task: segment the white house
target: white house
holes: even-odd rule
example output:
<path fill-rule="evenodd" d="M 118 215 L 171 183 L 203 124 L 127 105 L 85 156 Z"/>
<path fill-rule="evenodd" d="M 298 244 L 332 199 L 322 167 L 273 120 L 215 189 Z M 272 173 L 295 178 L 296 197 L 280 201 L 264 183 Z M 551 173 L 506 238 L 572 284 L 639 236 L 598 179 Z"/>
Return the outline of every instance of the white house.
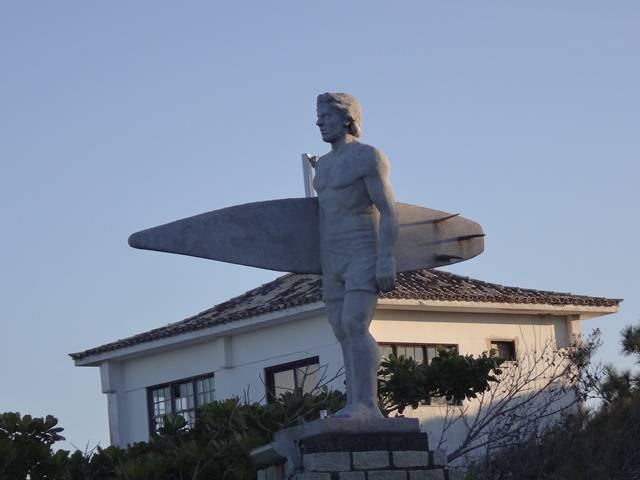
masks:
<path fill-rule="evenodd" d="M 299 382 L 305 371 L 314 373 L 313 365 L 326 365 L 329 378 L 342 367 L 340 348 L 325 317 L 321 296 L 320 276 L 288 274 L 182 321 L 70 355 L 77 366 L 100 367 L 102 390 L 107 396 L 111 443 L 120 446 L 147 439 L 165 413 L 180 413 L 191 420 L 195 407 L 210 400 L 247 395 L 250 400 L 265 400 L 267 390 L 278 392 Z M 467 278 L 437 270 L 422 270 L 399 274 L 396 290 L 381 296 L 370 330 L 386 353 L 393 351 L 427 361 L 433 356 L 437 345 L 454 346 L 463 354 L 477 354 L 495 347 L 501 356 L 516 359 L 523 355 L 525 346 L 551 341 L 557 347 L 567 346 L 580 330 L 580 320 L 617 312 L 620 300 L 503 286 Z M 438 413 L 439 406 L 423 406 L 413 413 L 425 422 Z M 343 384 L 341 379 L 333 385 L 338 388 Z"/>

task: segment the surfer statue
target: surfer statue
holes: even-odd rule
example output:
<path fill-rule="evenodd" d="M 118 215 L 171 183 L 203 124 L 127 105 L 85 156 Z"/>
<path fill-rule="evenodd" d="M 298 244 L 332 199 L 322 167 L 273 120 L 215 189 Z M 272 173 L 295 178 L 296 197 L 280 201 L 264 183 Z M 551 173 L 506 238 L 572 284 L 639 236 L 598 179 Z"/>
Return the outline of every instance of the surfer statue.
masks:
<path fill-rule="evenodd" d="M 317 123 L 324 141 L 331 145 L 331 150 L 316 162 L 314 185 L 319 198 L 293 198 L 256 202 L 211 211 L 134 233 L 129 238 L 129 244 L 135 248 L 175 253 L 285 272 L 323 274 L 323 298 L 330 323 L 342 349 L 346 376 L 347 405 L 334 416 L 359 420 L 382 417 L 377 405 L 376 376 L 380 352 L 369 330 L 376 307 L 379 293 L 394 289 L 396 273 L 446 265 L 470 259 L 484 251 L 484 236 L 480 225 L 458 215 L 409 204 L 395 203 L 388 180 L 388 162 L 382 151 L 359 142 L 361 110 L 356 98 L 346 93 L 325 93 L 317 96 Z"/>
<path fill-rule="evenodd" d="M 378 346 L 369 329 L 377 303 L 379 291 L 386 292 L 394 289 L 396 270 L 393 248 L 398 234 L 398 224 L 394 201 L 388 179 L 388 162 L 383 153 L 374 147 L 359 143 L 361 110 L 357 98 L 345 93 L 324 93 L 317 98 L 317 123 L 324 141 L 331 145 L 331 151 L 317 160 L 314 184 L 319 204 L 320 253 L 322 269 L 323 297 L 330 324 L 342 350 L 346 377 L 347 406 L 334 415 L 338 417 L 380 417 L 376 394 L 377 384 L 376 375 L 380 358 Z"/>

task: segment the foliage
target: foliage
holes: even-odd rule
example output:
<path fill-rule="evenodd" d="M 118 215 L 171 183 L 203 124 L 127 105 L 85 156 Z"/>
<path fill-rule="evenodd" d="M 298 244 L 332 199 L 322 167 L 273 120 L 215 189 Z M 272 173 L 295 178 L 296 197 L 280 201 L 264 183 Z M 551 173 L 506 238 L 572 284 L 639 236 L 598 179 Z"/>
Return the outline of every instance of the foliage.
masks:
<path fill-rule="evenodd" d="M 304 393 L 301 389 L 285 392 L 278 397 L 277 401 L 263 405 L 256 405 L 251 418 L 254 424 L 270 438 L 281 429 L 318 419 L 321 411 L 325 410 L 329 414 L 336 412 L 346 404 L 346 396 L 341 392 L 323 387 L 315 391 Z"/>
<path fill-rule="evenodd" d="M 604 368 L 606 373 L 604 382 L 599 384 L 596 390 L 599 398 L 608 405 L 612 404 L 620 400 L 629 400 L 637 397 L 640 393 L 640 372 L 634 373 L 629 370 L 618 371 L 615 367 L 609 365 Z M 622 337 L 621 343 L 622 347 L 622 354 L 629 356 L 635 356 L 636 362 L 640 366 L 640 326 L 626 326 L 621 333 Z"/>
<path fill-rule="evenodd" d="M 51 416 L 44 418 L 33 418 L 29 415 L 20 416 L 19 413 L 8 412 L 0 414 L 0 480 L 24 478 L 28 475 L 34 480 L 44 478 L 51 478 L 59 473 L 64 467 L 64 455 L 52 452 L 52 444 L 65 438 L 60 435 L 63 429 L 57 426 L 58 420 Z"/>
<path fill-rule="evenodd" d="M 112 447 L 95 449 L 85 452 L 53 451 L 52 444 L 64 439 L 56 419 L 50 416 L 43 419 L 7 412 L 0 417 L 0 480 L 38 479 L 83 480 L 142 480 L 209 479 L 236 480 L 255 477 L 255 468 L 250 462 L 249 451 L 272 440 L 274 433 L 284 428 L 319 418 L 320 412 L 325 409 L 330 415 L 344 406 L 346 399 L 342 392 L 328 389 L 326 385 L 336 378 L 328 380 L 321 374 L 316 384 L 284 393 L 274 402 L 266 404 L 252 403 L 235 398 L 213 402 L 198 409 L 194 428 L 189 429 L 182 417 L 164 416 L 164 427 L 147 442 L 136 443 L 126 448 Z M 499 372 L 500 360 L 485 354 L 475 358 L 441 350 L 430 366 L 417 364 L 412 359 L 392 357 L 384 361 L 380 370 L 380 403 L 385 414 L 396 412 L 400 414 L 409 406 L 415 406 L 430 396 L 443 396 L 454 399 L 472 398 L 479 392 L 486 390 Z"/>
<path fill-rule="evenodd" d="M 378 390 L 379 404 L 385 416 L 395 412 L 402 414 L 407 407 L 417 408 L 420 403 L 432 397 L 443 397 L 458 403 L 465 399 L 476 398 L 478 394 L 490 390 L 492 383 L 498 382 L 498 377 L 502 372 L 500 368 L 503 360 L 485 352 L 476 358 L 471 355 L 460 355 L 453 351 L 442 348 L 438 350 L 438 355 L 428 364 L 419 364 L 412 359 L 401 356 L 397 357 L 392 354 L 381 362 L 381 367 L 378 374 Z"/>
<path fill-rule="evenodd" d="M 255 469 L 250 461 L 248 453 L 251 449 L 269 442 L 275 432 L 285 427 L 318 418 L 320 410 L 335 411 L 344 405 L 344 394 L 324 388 L 314 393 L 304 393 L 300 390 L 284 393 L 277 402 L 265 405 L 243 402 L 237 398 L 213 402 L 197 410 L 195 427 L 189 430 L 182 416 L 165 416 L 163 428 L 147 442 L 136 443 L 125 449 L 116 447 L 100 448 L 87 452 L 58 450 L 55 454 L 50 446 L 63 439 L 55 418 L 37 419 L 15 413 L 6 413 L 0 416 L 0 480 L 32 479 L 97 480 L 134 480 L 217 479 L 237 480 L 255 477 Z"/>
<path fill-rule="evenodd" d="M 467 477 L 475 480 L 496 479 L 538 479 L 575 480 L 589 478 L 604 480 L 640 479 L 640 392 L 638 376 L 629 371 L 619 372 L 609 365 L 603 370 L 604 378 L 592 387 L 590 394 L 602 400 L 592 411 L 581 405 L 563 418 L 562 422 L 548 428 L 537 435 L 532 435 L 522 442 L 494 452 L 490 457 L 474 465 Z M 636 356 L 636 362 L 640 365 L 640 326 L 625 328 L 622 334 L 623 354 Z"/>
<path fill-rule="evenodd" d="M 581 480 L 585 478 L 604 480 L 640 479 L 640 396 L 635 394 L 634 398 L 621 400 L 603 407 L 596 412 L 590 412 L 585 409 L 580 409 L 568 416 L 560 423 L 546 430 L 538 437 L 531 437 L 521 444 L 515 445 L 495 453 L 489 460 L 473 466 L 471 478 L 480 480 L 488 479 L 495 480 L 516 478 L 525 480 L 546 479 Z"/>

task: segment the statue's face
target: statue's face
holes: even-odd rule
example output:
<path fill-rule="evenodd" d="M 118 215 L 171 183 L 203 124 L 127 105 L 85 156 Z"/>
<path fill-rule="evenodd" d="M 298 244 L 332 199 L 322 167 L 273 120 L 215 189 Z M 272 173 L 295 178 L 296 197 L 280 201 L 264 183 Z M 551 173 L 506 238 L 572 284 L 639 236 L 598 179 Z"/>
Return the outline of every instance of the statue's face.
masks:
<path fill-rule="evenodd" d="M 344 114 L 326 102 L 323 102 L 317 105 L 317 116 L 318 118 L 316 124 L 319 128 L 324 142 L 331 143 L 336 141 L 347 133 L 345 122 Z"/>

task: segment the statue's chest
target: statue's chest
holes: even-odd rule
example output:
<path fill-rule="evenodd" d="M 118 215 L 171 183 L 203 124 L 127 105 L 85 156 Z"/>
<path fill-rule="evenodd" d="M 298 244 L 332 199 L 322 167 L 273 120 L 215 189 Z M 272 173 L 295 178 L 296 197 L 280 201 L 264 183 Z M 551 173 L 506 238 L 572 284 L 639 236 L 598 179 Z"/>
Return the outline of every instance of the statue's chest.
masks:
<path fill-rule="evenodd" d="M 362 174 L 349 159 L 341 158 L 330 158 L 324 159 L 318 163 L 314 180 L 314 186 L 317 192 L 321 192 L 327 190 L 334 190 L 343 189 L 358 183 L 363 183 Z"/>

